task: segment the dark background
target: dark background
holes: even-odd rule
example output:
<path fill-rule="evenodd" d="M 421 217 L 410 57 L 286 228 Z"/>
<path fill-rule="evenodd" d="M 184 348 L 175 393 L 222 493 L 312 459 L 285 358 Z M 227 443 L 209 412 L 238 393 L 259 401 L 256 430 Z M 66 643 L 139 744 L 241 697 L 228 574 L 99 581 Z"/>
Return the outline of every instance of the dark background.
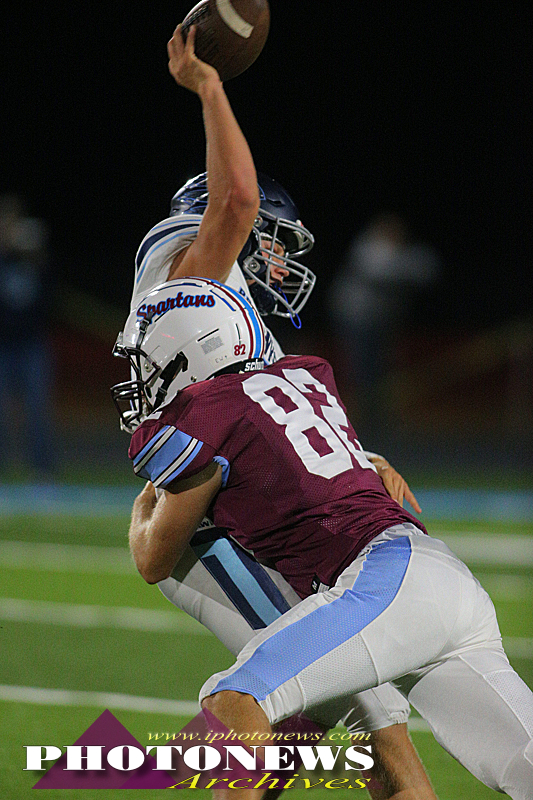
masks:
<path fill-rule="evenodd" d="M 531 42 L 532 14 L 529 3 L 498 3 L 461 7 L 371 2 L 334 4 L 271 0 L 271 32 L 257 62 L 244 74 L 226 84 L 227 93 L 254 155 L 257 168 L 278 179 L 297 200 L 303 222 L 315 235 L 316 245 L 305 261 L 318 275 L 318 284 L 303 315 L 304 329 L 298 334 L 285 322 L 272 325 L 286 351 L 318 353 L 333 360 L 343 397 L 359 431 L 359 407 L 342 360 L 344 344 L 329 316 L 326 295 L 351 239 L 377 211 L 397 211 L 408 221 L 414 237 L 436 249 L 442 260 L 441 279 L 431 296 L 416 308 L 394 350 L 394 370 L 382 388 L 392 415 L 380 434 L 374 428 L 366 439 L 415 476 L 448 464 L 448 482 L 461 463 L 482 482 L 492 469 L 499 482 L 519 468 L 530 477 L 533 434 L 533 335 L 531 261 Z M 118 431 L 108 386 L 127 377 L 125 365 L 110 357 L 111 347 L 129 308 L 135 251 L 146 232 L 168 213 L 170 198 L 182 183 L 205 169 L 204 137 L 199 98 L 176 85 L 168 72 L 166 41 L 193 4 L 191 0 L 156 2 L 20 4 L 9 9 L 0 56 L 3 61 L 0 189 L 23 192 L 31 214 L 45 219 L 50 229 L 50 257 L 65 315 L 58 314 L 54 343 L 56 363 L 56 406 L 63 456 L 70 477 L 79 464 L 111 462 L 111 429 L 117 436 L 117 462 L 123 471 L 126 440 Z"/>
<path fill-rule="evenodd" d="M 531 14 L 527 3 L 496 3 L 484 8 L 425 7 L 419 4 L 290 2 L 271 0 L 272 30 L 262 55 L 246 74 L 225 84 L 228 95 L 253 151 L 258 168 L 278 178 L 297 200 L 303 220 L 318 240 L 308 261 L 318 274 L 323 291 L 338 265 L 349 240 L 375 210 L 394 209 L 407 216 L 415 234 L 440 250 L 445 268 L 437 303 L 425 312 L 436 326 L 489 326 L 530 308 L 531 162 L 531 61 L 529 57 Z M 198 98 L 176 86 L 167 71 L 166 40 L 192 4 L 178 1 L 153 3 L 21 4 L 10 9 L 3 48 L 2 161 L 1 187 L 23 191 L 33 213 L 50 222 L 52 255 L 61 279 L 126 308 L 131 290 L 133 255 L 145 231 L 167 213 L 169 199 L 179 184 L 204 168 L 204 139 Z M 323 293 L 315 292 L 306 320 L 321 325 Z"/>

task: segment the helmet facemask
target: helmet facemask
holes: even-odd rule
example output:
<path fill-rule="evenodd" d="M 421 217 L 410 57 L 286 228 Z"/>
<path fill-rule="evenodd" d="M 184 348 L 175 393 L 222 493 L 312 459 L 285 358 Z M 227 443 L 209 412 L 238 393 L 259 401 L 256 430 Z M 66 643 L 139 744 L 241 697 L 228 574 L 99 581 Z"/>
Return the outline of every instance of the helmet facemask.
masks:
<path fill-rule="evenodd" d="M 311 233 L 300 223 L 277 217 L 260 208 L 260 215 L 256 220 L 249 239 L 239 258 L 239 262 L 247 278 L 253 281 L 249 288 L 261 314 L 271 314 L 291 319 L 296 317 L 307 301 L 316 281 L 314 273 L 295 259 L 310 251 L 314 244 L 314 239 Z M 272 273 L 273 268 L 282 269 L 288 273 L 281 284 Z M 283 252 L 276 251 L 276 244 L 281 246 Z"/>
<path fill-rule="evenodd" d="M 111 390 L 112 398 L 120 418 L 120 428 L 132 434 L 143 419 L 164 403 L 170 385 L 179 372 L 187 370 L 188 366 L 187 358 L 181 352 L 163 368 L 140 347 L 152 318 L 148 317 L 141 322 L 137 341 L 134 347 L 123 345 L 123 333 L 119 333 L 111 355 L 128 359 L 131 366 L 132 380 L 114 385 Z M 154 396 L 153 385 L 159 378 L 161 382 Z M 143 372 L 148 373 L 148 377 L 143 379 Z"/>
<path fill-rule="evenodd" d="M 314 246 L 314 237 L 300 222 L 298 209 L 284 188 L 274 180 L 262 173 L 257 173 L 260 198 L 260 210 L 252 231 L 237 260 L 247 279 L 251 282 L 250 291 L 261 316 L 271 314 L 298 321 L 298 314 L 306 303 L 317 279 L 313 272 L 297 260 Z M 188 181 L 174 196 L 171 203 L 171 216 L 186 213 L 204 214 L 208 201 L 207 173 L 203 173 Z M 281 285 L 271 274 L 272 267 L 280 267 L 288 272 Z M 276 243 L 283 247 L 284 255 L 277 254 L 274 248 Z M 261 239 L 270 241 L 270 247 L 262 245 Z"/>

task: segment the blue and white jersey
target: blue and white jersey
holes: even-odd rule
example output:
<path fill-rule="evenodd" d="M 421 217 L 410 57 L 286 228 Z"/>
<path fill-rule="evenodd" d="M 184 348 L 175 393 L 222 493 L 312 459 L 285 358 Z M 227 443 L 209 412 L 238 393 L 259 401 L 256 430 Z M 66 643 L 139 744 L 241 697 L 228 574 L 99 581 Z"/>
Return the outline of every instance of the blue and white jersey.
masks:
<path fill-rule="evenodd" d="M 153 226 L 141 242 L 135 258 L 135 277 L 130 309 L 134 310 L 144 297 L 157 286 L 167 281 L 170 267 L 176 255 L 183 249 L 191 244 L 197 236 L 203 215 L 195 214 L 180 214 L 166 219 Z M 225 283 L 253 304 L 253 300 L 241 269 L 236 260 Z M 265 350 L 265 360 L 269 365 L 282 358 L 284 354 L 279 344 L 269 330 L 265 327 L 267 339 Z"/>
<path fill-rule="evenodd" d="M 153 226 L 141 242 L 135 258 L 135 277 L 131 305 L 131 310 L 154 288 L 167 280 L 169 269 L 176 255 L 183 249 L 191 244 L 197 236 L 203 215 L 193 214 L 182 215 L 170 217 Z"/>

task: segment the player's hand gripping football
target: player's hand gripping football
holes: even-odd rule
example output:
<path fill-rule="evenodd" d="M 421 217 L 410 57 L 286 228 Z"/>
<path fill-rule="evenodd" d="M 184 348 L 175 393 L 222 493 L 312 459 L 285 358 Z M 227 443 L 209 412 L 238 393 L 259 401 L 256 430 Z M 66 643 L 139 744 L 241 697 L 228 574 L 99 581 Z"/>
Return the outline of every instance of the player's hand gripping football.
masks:
<path fill-rule="evenodd" d="M 185 45 L 181 33 L 181 25 L 178 25 L 168 43 L 167 48 L 169 59 L 169 71 L 178 84 L 198 94 L 202 85 L 209 81 L 221 82 L 215 68 L 202 61 L 195 55 L 194 46 L 196 27 L 191 25 Z"/>
<path fill-rule="evenodd" d="M 379 475 L 389 495 L 402 506 L 404 499 L 408 502 L 416 512 L 421 513 L 421 508 L 419 504 L 404 478 L 393 468 L 385 458 L 375 455 L 368 458 L 376 468 Z"/>

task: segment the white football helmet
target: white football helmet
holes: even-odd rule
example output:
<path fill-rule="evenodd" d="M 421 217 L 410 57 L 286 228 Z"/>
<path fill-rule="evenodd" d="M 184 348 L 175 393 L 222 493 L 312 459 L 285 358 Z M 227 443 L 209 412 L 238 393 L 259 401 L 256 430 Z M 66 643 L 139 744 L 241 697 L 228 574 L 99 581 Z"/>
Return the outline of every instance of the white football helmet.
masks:
<path fill-rule="evenodd" d="M 152 290 L 130 314 L 113 350 L 113 355 L 128 358 L 132 369 L 132 380 L 117 384 L 111 388 L 113 400 L 119 412 L 122 428 L 132 433 L 143 419 L 173 397 L 180 390 L 189 385 L 225 372 L 246 372 L 264 368 L 265 330 L 261 319 L 248 300 L 229 287 L 216 281 L 200 278 L 182 278 L 164 284 Z"/>

